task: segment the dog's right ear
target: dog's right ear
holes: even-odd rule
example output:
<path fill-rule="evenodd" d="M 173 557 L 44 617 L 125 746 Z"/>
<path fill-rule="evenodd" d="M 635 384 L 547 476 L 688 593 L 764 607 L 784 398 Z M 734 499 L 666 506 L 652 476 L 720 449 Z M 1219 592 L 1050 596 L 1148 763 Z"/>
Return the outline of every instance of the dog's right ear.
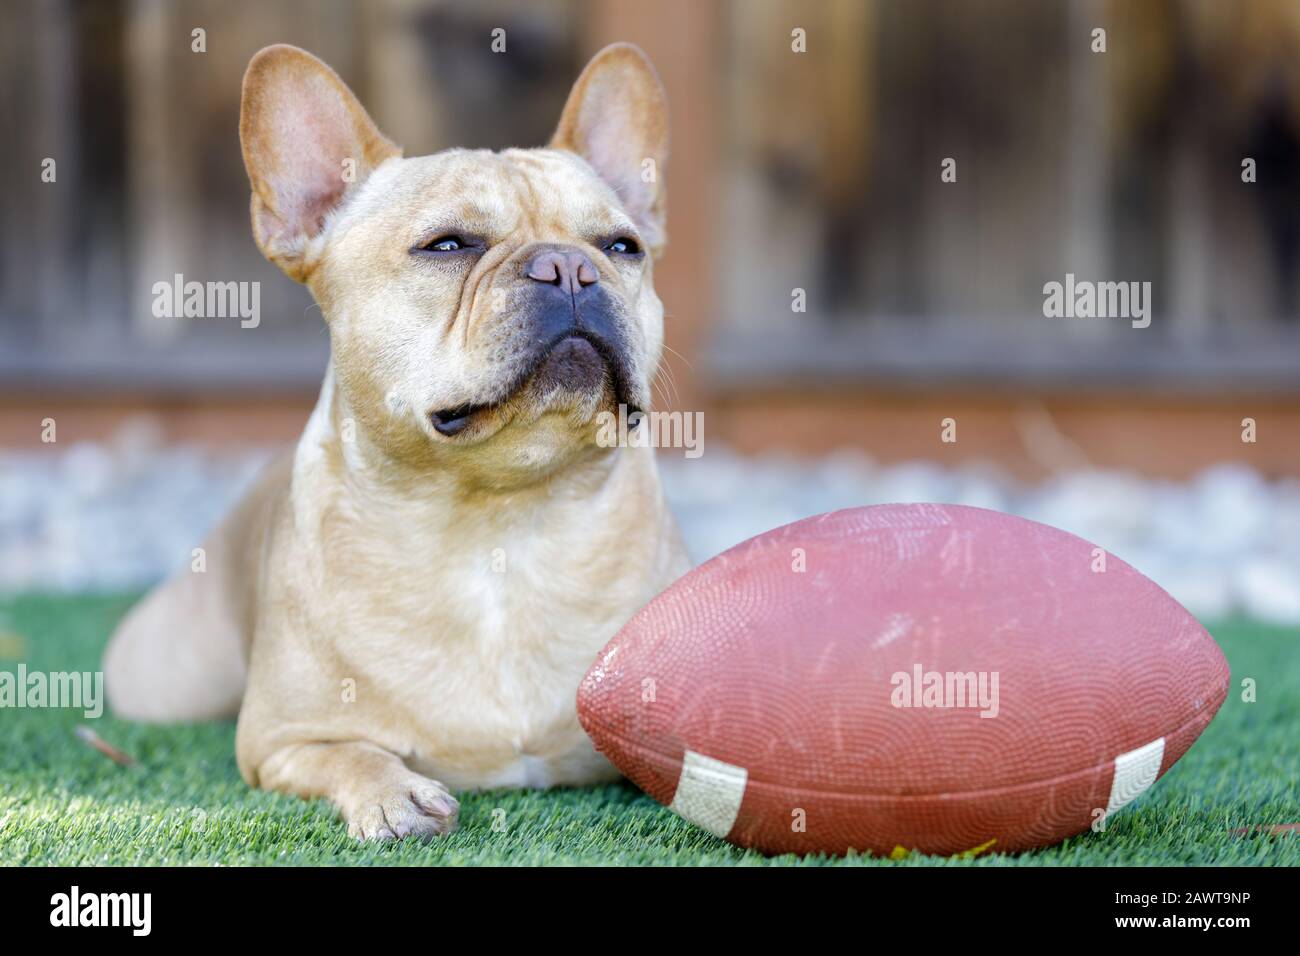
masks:
<path fill-rule="evenodd" d="M 241 146 L 252 189 L 251 211 L 254 239 L 264 255 L 297 281 L 306 281 L 315 262 L 310 242 L 319 235 L 329 214 L 379 165 L 402 151 L 382 135 L 356 98 L 329 66 L 305 51 L 287 44 L 264 47 L 251 60 L 243 81 L 240 123 Z"/>

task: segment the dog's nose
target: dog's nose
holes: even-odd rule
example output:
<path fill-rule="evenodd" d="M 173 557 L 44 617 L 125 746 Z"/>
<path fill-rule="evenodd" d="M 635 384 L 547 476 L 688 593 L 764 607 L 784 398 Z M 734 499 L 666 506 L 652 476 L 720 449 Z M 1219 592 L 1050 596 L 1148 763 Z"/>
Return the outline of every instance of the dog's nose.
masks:
<path fill-rule="evenodd" d="M 549 250 L 542 252 L 530 260 L 525 268 L 525 275 L 536 281 L 556 286 L 573 296 L 599 281 L 599 273 L 595 266 L 585 254 L 576 249 L 566 250 Z"/>

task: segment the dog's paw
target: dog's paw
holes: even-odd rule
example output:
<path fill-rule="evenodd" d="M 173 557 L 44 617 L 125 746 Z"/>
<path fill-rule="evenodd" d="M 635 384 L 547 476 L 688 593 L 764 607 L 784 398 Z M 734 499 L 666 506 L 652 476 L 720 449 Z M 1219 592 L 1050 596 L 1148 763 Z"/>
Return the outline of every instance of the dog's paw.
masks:
<path fill-rule="evenodd" d="M 428 840 L 451 833 L 457 828 L 459 804 L 440 783 L 412 773 L 402 780 L 380 788 L 347 812 L 348 831 L 351 836 L 360 841 L 413 838 Z"/>

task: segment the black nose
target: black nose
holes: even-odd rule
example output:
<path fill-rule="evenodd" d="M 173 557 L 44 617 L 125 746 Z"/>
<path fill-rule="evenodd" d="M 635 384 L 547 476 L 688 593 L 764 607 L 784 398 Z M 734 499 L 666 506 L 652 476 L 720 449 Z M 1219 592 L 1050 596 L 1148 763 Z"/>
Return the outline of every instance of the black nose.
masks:
<path fill-rule="evenodd" d="M 524 273 L 529 278 L 545 284 L 555 285 L 568 294 L 575 296 L 587 287 L 594 285 L 600 280 L 598 271 L 587 255 L 576 249 L 563 250 L 547 250 L 533 257 L 525 266 Z"/>

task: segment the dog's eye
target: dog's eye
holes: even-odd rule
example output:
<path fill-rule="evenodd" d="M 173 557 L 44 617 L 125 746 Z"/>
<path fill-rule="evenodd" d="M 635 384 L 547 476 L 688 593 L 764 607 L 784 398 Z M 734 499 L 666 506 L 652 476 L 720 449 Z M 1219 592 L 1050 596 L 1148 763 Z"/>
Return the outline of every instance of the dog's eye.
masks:
<path fill-rule="evenodd" d="M 468 248 L 468 243 L 458 235 L 439 236 L 419 248 L 434 252 L 456 252 Z"/>
<path fill-rule="evenodd" d="M 627 255 L 635 255 L 640 252 L 640 247 L 636 240 L 629 237 L 625 236 L 614 239 L 605 246 L 605 252 Z"/>

